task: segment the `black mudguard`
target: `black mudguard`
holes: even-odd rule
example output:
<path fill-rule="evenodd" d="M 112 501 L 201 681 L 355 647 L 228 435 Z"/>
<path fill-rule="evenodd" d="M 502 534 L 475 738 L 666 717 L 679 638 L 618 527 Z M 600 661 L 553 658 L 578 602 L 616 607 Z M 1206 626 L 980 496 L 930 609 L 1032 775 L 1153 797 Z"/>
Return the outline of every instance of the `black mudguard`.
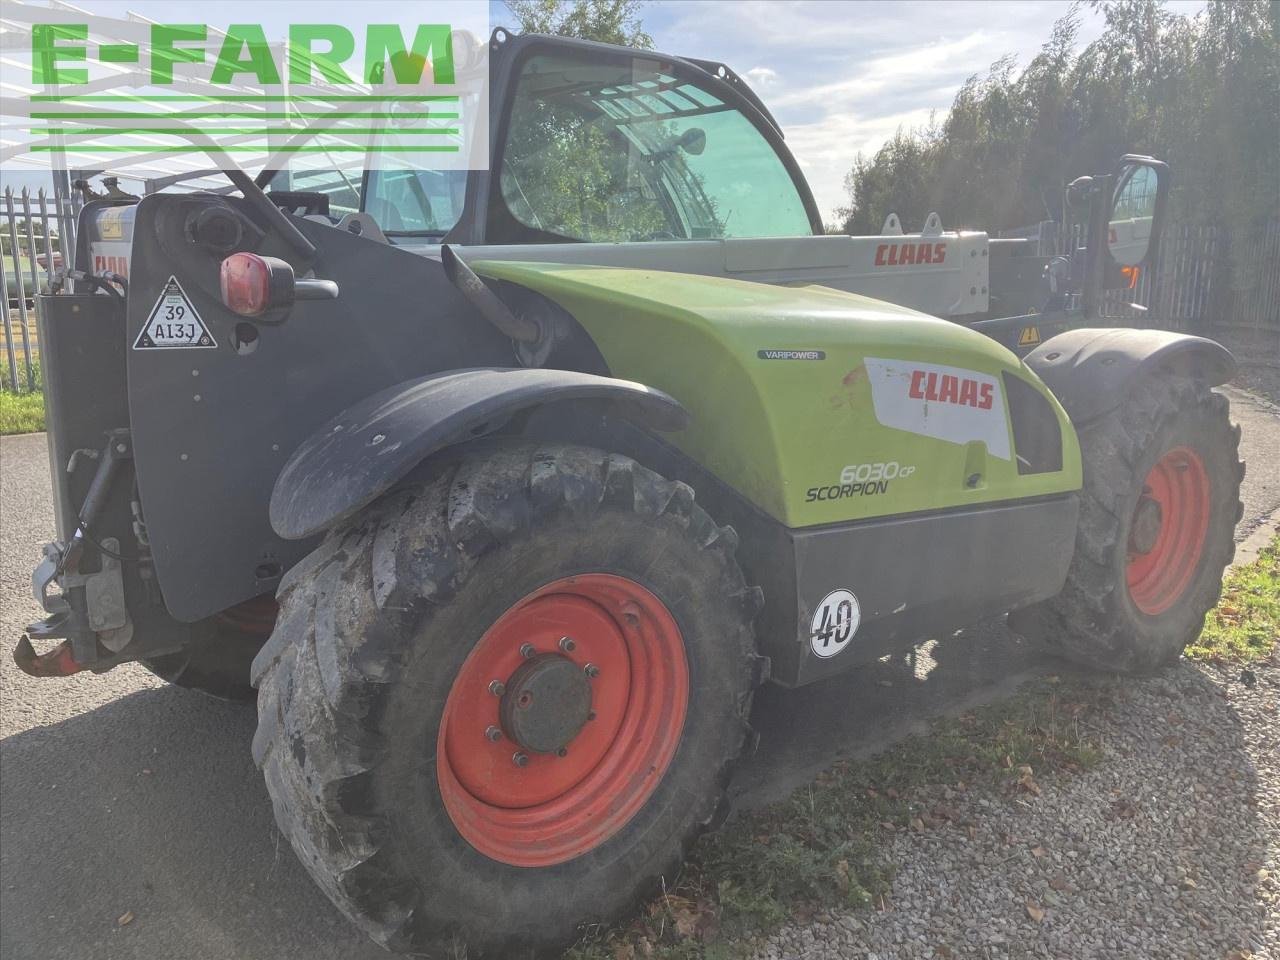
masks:
<path fill-rule="evenodd" d="M 1068 331 L 1046 341 L 1025 357 L 1025 362 L 1054 393 L 1073 423 L 1084 424 L 1111 411 L 1122 402 L 1139 376 L 1159 371 L 1193 377 L 1213 386 L 1230 380 L 1236 369 L 1235 359 L 1225 347 L 1209 339 L 1166 331 L 1122 328 L 1098 329 L 1086 328 Z"/>
<path fill-rule="evenodd" d="M 688 422 L 687 410 L 667 394 L 634 382 L 579 372 L 554 369 L 483 368 L 452 371 L 402 382 L 362 400 L 326 424 L 299 446 L 277 477 L 270 501 L 270 523 L 279 536 L 296 541 L 328 529 L 380 496 L 433 453 L 449 445 L 491 432 L 517 412 L 562 401 L 604 401 L 612 403 L 621 415 L 653 430 L 668 431 L 682 429 Z"/>

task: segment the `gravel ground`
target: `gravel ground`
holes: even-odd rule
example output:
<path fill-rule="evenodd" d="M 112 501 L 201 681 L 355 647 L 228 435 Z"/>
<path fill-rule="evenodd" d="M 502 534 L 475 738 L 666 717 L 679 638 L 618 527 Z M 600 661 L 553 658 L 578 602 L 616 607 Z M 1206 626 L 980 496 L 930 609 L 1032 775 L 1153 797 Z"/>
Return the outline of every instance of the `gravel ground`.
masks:
<path fill-rule="evenodd" d="M 885 858 L 901 866 L 883 910 L 834 915 L 778 932 L 755 955 L 758 960 L 1001 958 L 1239 960 L 1280 956 L 1280 648 L 1270 662 L 1253 668 L 1256 686 L 1244 685 L 1238 668 L 1229 673 L 1184 662 L 1162 676 L 1125 683 L 1105 712 L 1105 760 L 1089 772 L 1060 779 L 1039 779 L 1043 794 L 1010 796 L 996 791 L 943 791 L 916 799 L 926 806 L 943 802 L 959 811 L 958 823 L 895 836 L 886 843 Z"/>

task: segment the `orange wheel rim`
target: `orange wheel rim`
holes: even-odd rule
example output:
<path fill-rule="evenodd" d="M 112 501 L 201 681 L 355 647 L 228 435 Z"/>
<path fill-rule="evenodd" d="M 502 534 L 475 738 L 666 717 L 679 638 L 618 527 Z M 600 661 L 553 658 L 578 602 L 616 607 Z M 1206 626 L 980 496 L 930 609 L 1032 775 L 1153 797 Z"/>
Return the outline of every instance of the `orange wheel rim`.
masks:
<path fill-rule="evenodd" d="M 1210 515 L 1210 484 L 1203 461 L 1197 452 L 1187 447 L 1179 447 L 1166 452 L 1149 472 L 1132 519 L 1126 574 L 1127 587 L 1133 603 L 1144 614 L 1154 616 L 1165 612 L 1177 602 L 1193 579 L 1203 551 Z"/>
<path fill-rule="evenodd" d="M 476 850 L 497 861 L 523 867 L 547 866 L 571 860 L 601 845 L 626 825 L 653 793 L 675 754 L 683 729 L 689 693 L 689 678 L 683 638 L 672 614 L 656 596 L 635 581 L 611 574 L 587 574 L 555 581 L 519 600 L 488 629 L 462 664 L 446 701 L 437 743 L 437 778 L 446 810 L 458 831 Z"/>

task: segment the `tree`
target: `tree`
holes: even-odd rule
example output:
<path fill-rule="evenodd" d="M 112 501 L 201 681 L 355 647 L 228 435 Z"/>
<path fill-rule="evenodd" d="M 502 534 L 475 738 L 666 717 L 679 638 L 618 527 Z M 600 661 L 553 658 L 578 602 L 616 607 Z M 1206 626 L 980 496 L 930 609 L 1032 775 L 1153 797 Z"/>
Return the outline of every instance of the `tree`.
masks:
<path fill-rule="evenodd" d="M 618 132 L 616 122 L 592 105 L 585 86 L 576 92 L 566 87 L 553 98 L 519 87 L 500 175 L 502 188 L 515 217 L 527 226 L 555 235 L 604 241 L 644 240 L 664 233 L 670 220 L 649 182 L 658 169 Z M 652 48 L 652 39 L 643 29 L 640 18 L 642 0 L 506 0 L 522 32 L 543 33 L 647 49 Z M 562 65 L 548 58 L 540 68 L 554 71 Z M 661 128 L 646 134 L 662 139 Z M 678 154 L 667 162 L 681 163 Z"/>
<path fill-rule="evenodd" d="M 640 18 L 643 0 L 506 0 L 506 5 L 518 21 L 521 32 L 550 34 L 646 49 L 652 48 L 652 39 L 643 29 Z"/>
<path fill-rule="evenodd" d="M 1174 174 L 1169 218 L 1176 222 L 1225 223 L 1247 234 L 1280 213 L 1280 180 L 1274 172 L 1280 140 L 1280 4 L 1259 0 L 1212 0 L 1196 18 L 1171 14 L 1159 0 L 1092 0 L 1106 24 L 1102 35 L 1077 53 L 1078 13 L 1075 9 L 1057 23 L 1040 53 L 1018 74 L 1011 58 L 1001 58 L 983 75 L 969 78 L 942 122 L 922 130 L 902 130 L 870 158 L 859 155 L 846 179 L 849 204 L 836 213 L 847 233 L 877 232 L 887 213 L 898 211 L 908 229 L 918 229 L 928 210 L 937 210 L 948 227 L 1014 228 L 1061 216 L 1062 188 L 1073 177 L 1112 169 L 1123 153 L 1148 153 L 1168 159 Z"/>
<path fill-rule="evenodd" d="M 35 242 L 35 252 L 38 257 L 44 254 L 44 221 L 32 217 L 31 222 L 31 229 Z M 27 220 L 18 217 L 15 221 L 15 230 L 17 235 L 20 254 L 24 257 L 30 253 L 27 243 Z M 0 253 L 6 256 L 10 256 L 12 252 L 12 245 L 9 233 L 6 228 L 0 232 Z M 50 231 L 50 246 L 54 252 L 58 252 L 60 248 L 60 241 L 56 229 Z M 13 270 L 12 263 L 6 262 L 6 269 Z"/>

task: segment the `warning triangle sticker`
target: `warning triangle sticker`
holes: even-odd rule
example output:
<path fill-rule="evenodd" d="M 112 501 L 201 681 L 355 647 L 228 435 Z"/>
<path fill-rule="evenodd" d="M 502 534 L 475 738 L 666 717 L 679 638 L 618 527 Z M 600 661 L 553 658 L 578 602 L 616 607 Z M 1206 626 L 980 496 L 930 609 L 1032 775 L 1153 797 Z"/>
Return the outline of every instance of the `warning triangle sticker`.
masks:
<path fill-rule="evenodd" d="M 136 350 L 151 349 L 193 349 L 216 348 L 216 342 L 176 278 L 171 275 L 166 284 L 133 346 Z"/>

